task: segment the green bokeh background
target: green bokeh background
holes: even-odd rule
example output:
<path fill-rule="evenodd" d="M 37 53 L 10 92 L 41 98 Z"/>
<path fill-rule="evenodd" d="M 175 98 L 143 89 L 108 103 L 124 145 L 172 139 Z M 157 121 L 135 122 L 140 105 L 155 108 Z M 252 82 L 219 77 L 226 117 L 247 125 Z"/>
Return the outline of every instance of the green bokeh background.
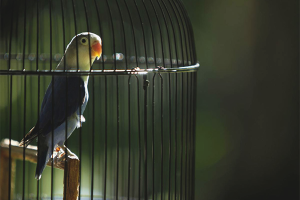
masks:
<path fill-rule="evenodd" d="M 201 65 L 198 74 L 197 119 L 196 128 L 196 199 L 210 200 L 233 199 L 299 199 L 299 104 L 299 1 L 271 1 L 251 0 L 247 1 L 231 0 L 220 1 L 212 0 L 201 0 L 197 1 L 189 0 L 183 0 L 193 24 L 198 59 Z"/>
<path fill-rule="evenodd" d="M 299 1 L 233 0 L 218 1 L 214 0 L 182 0 L 185 5 L 193 26 L 198 60 L 201 66 L 198 72 L 197 94 L 196 143 L 195 194 L 195 200 L 250 199 L 299 199 L 299 70 Z M 29 180 L 26 187 L 37 187 L 28 183 L 34 180 L 34 170 L 28 174 Z M 57 190 L 61 190 L 61 182 L 56 179 L 55 186 Z M 1 85 L 8 84 L 10 79 L 6 78 L 0 80 Z M 49 80 L 44 80 L 40 88 L 45 89 Z M 45 183 L 40 187 L 46 191 L 49 183 Z M 34 164 L 27 163 L 26 168 L 35 168 Z M 55 171 L 56 176 L 62 176 L 62 171 Z M 28 119 L 28 124 L 34 124 L 34 119 Z M 14 90 L 13 98 L 17 96 L 18 90 Z M 8 117 L 1 122 L 7 125 Z M 45 179 L 50 179 L 49 169 Z M 86 178 L 85 183 L 90 184 L 90 179 Z M 27 87 L 36 89 L 36 84 Z M 22 85 L 22 78 L 18 84 Z M 9 99 L 2 96 L 5 101 Z M 85 167 L 90 168 L 90 163 Z"/>

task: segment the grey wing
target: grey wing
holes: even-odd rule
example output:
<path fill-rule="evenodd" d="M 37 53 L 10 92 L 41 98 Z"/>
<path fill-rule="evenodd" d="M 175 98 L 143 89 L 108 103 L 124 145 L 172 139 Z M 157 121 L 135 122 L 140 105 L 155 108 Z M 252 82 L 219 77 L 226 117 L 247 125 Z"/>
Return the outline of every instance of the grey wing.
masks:
<path fill-rule="evenodd" d="M 51 130 L 53 125 L 53 129 L 54 129 L 61 125 L 66 119 L 77 111 L 79 107 L 83 105 L 85 101 L 85 95 L 86 91 L 85 90 L 84 83 L 81 77 L 58 77 L 55 84 L 55 88 L 53 92 L 54 95 L 53 98 L 54 101 L 52 101 L 52 95 L 50 94 L 42 110 L 41 111 L 39 124 L 40 128 L 40 132 L 44 135 L 48 134 Z M 52 109 L 53 111 L 53 118 L 52 115 Z"/>
<path fill-rule="evenodd" d="M 43 100 L 40 113 L 39 119 L 35 126 L 30 131 L 24 138 L 20 143 L 27 145 L 35 138 L 40 134 L 45 136 L 53 130 L 54 130 L 60 125 L 65 122 L 66 119 L 77 111 L 79 107 L 83 105 L 87 101 L 85 100 L 86 88 L 84 87 L 84 83 L 81 77 L 65 77 L 62 76 L 54 78 L 54 86 L 52 90 L 52 81 L 49 85 Z"/>

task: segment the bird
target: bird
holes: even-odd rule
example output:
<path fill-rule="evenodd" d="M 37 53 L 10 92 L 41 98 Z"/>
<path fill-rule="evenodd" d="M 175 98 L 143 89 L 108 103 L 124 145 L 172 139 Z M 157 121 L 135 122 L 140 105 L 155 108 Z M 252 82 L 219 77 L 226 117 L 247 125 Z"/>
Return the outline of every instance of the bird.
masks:
<path fill-rule="evenodd" d="M 38 137 L 38 155 L 35 178 L 39 180 L 41 177 L 43 171 L 53 152 L 57 149 L 62 148 L 70 154 L 73 153 L 64 146 L 67 131 L 67 138 L 69 138 L 72 133 L 76 128 L 80 128 L 85 119 L 83 113 L 86 107 L 89 98 L 88 87 L 89 75 L 73 76 L 60 76 L 56 75 L 50 83 L 45 93 L 37 122 L 34 127 L 30 130 L 20 142 L 20 146 L 23 146 L 27 147 L 34 139 Z M 55 70 L 89 70 L 96 59 L 100 59 L 102 52 L 102 41 L 99 35 L 89 32 L 84 32 L 74 36 L 66 47 L 64 55 L 57 66 Z M 52 131 L 53 133 L 53 145 L 52 142 Z"/>

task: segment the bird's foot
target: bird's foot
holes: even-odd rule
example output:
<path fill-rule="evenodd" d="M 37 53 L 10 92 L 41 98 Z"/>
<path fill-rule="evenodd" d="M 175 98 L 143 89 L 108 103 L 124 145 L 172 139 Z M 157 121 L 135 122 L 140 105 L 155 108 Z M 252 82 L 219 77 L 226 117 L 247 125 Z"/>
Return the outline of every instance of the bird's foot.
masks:
<path fill-rule="evenodd" d="M 54 165 L 58 165 L 60 163 L 65 161 L 65 153 L 62 147 L 58 146 L 54 149 L 54 150 L 52 155 L 50 159 L 50 161 L 54 163 Z"/>
<path fill-rule="evenodd" d="M 74 157 L 78 159 L 77 155 L 75 154 L 71 151 L 64 145 L 62 145 L 64 146 L 60 148 L 63 148 L 64 152 L 67 153 L 68 157 Z"/>
<path fill-rule="evenodd" d="M 67 155 L 69 159 L 71 157 L 77 159 L 79 158 L 65 146 L 66 145 L 60 146 L 58 145 L 55 149 L 50 160 L 55 164 L 53 165 L 61 165 L 59 164 L 65 162 L 66 158 L 66 154 Z"/>

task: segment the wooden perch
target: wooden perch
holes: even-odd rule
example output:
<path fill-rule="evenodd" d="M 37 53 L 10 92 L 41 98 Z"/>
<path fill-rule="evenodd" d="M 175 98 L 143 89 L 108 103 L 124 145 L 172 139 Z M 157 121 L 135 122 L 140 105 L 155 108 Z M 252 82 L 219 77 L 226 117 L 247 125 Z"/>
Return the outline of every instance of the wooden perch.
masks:
<path fill-rule="evenodd" d="M 8 199 L 9 183 L 8 185 L 9 179 L 9 170 L 11 170 L 11 199 L 13 199 L 12 197 L 15 185 L 15 179 L 16 159 L 23 160 L 23 155 L 24 147 L 20 147 L 18 141 L 11 140 L 11 148 L 9 147 L 10 141 L 9 139 L 3 139 L 0 144 L 0 199 Z M 68 155 L 67 159 L 65 158 L 65 154 L 62 149 L 58 153 L 54 151 L 53 154 L 53 158 L 51 158 L 47 164 L 48 166 L 52 166 L 52 162 L 54 159 L 53 167 L 64 170 L 65 166 L 65 160 L 67 160 L 67 170 L 64 172 L 67 178 L 65 187 L 66 194 L 64 194 L 64 199 L 76 200 L 78 196 L 79 180 L 79 169 L 80 161 L 76 156 L 72 156 Z M 30 162 L 37 163 L 37 153 L 38 151 L 36 146 L 28 145 L 25 150 L 25 160 Z M 11 169 L 9 169 L 9 149 L 11 149 Z"/>

